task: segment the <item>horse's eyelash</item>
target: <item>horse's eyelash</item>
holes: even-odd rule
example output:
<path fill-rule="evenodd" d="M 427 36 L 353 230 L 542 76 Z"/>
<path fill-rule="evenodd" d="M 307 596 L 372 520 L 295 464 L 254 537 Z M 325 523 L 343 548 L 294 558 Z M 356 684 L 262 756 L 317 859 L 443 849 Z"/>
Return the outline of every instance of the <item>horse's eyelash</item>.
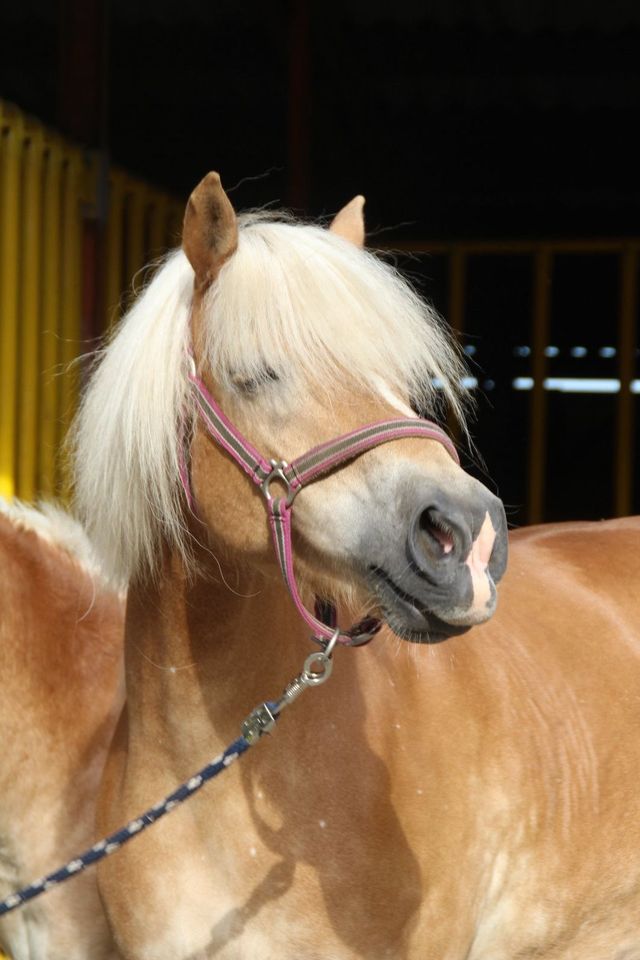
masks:
<path fill-rule="evenodd" d="M 271 382 L 276 382 L 280 379 L 277 373 L 272 369 L 267 367 L 254 377 L 244 378 L 239 375 L 232 375 L 232 381 L 235 387 L 245 394 L 253 394 L 261 387 L 266 385 Z"/>

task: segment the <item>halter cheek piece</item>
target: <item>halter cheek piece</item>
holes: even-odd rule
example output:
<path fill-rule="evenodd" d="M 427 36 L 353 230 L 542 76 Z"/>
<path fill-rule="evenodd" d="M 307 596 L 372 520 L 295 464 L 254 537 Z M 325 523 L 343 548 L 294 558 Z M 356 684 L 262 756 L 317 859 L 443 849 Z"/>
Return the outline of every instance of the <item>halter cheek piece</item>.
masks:
<path fill-rule="evenodd" d="M 320 619 L 320 605 L 316 609 L 317 616 L 311 615 L 301 600 L 294 573 L 291 527 L 294 500 L 300 490 L 332 470 L 355 458 L 366 451 L 383 443 L 406 437 L 433 439 L 442 444 L 457 464 L 459 459 L 453 443 L 440 427 L 428 420 L 404 418 L 373 423 L 315 447 L 289 463 L 283 460 L 266 460 L 234 426 L 225 415 L 198 376 L 193 355 L 188 353 L 188 378 L 194 389 L 198 411 L 209 434 L 232 458 L 260 489 L 264 498 L 276 553 L 284 580 L 298 611 L 317 639 L 327 642 L 337 634 L 338 642 L 348 645 L 359 645 L 367 642 L 380 629 L 380 620 L 369 617 L 344 632 L 336 630 L 329 615 Z M 180 477 L 190 508 L 194 506 L 185 463 L 180 461 Z M 272 496 L 271 487 L 275 480 L 285 486 L 286 494 L 281 497 Z"/>

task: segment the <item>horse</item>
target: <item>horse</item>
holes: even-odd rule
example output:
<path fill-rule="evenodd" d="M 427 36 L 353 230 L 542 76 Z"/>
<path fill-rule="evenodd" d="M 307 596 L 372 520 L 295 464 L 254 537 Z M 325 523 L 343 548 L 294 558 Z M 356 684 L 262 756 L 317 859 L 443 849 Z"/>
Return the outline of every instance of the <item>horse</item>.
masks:
<path fill-rule="evenodd" d="M 533 527 L 509 534 L 501 501 L 463 469 L 444 431 L 414 414 L 466 416 L 459 355 L 436 315 L 390 265 L 364 248 L 363 198 L 354 198 L 327 229 L 266 212 L 237 216 L 215 173 L 200 182 L 187 204 L 181 248 L 166 259 L 97 361 L 73 434 L 77 507 L 101 571 L 90 576 L 73 557 L 68 564 L 84 587 L 50 633 L 58 542 L 36 545 L 48 556 L 53 582 L 39 581 L 13 605 L 14 626 L 0 634 L 15 676 L 0 698 L 0 717 L 13 733 L 1 800 L 2 887 L 31 879 L 75 840 L 92 840 L 135 818 L 237 737 L 241 721 L 297 675 L 317 636 L 328 677 L 288 710 L 273 733 L 217 780 L 90 872 L 0 922 L 0 943 L 19 960 L 256 960 L 571 960 L 640 958 L 640 802 L 634 776 L 640 757 L 640 568 L 637 519 Z M 11 540 L 39 537 L 12 524 L 3 565 L 3 586 L 31 569 Z M 32 625 L 25 631 L 19 613 L 32 604 Z"/>
<path fill-rule="evenodd" d="M 84 530 L 63 511 L 47 504 L 38 509 L 0 500 L 0 712 L 3 742 L 0 769 L 0 899 L 37 876 L 43 875 L 62 857 L 71 857 L 93 837 L 96 799 L 108 748 L 124 697 L 122 646 L 124 627 L 124 595 L 107 583 Z M 82 875 L 71 886 L 50 892 L 42 902 L 0 920 L 0 956 L 3 949 L 16 960 L 40 957 L 103 957 L 110 938 L 94 877 Z"/>

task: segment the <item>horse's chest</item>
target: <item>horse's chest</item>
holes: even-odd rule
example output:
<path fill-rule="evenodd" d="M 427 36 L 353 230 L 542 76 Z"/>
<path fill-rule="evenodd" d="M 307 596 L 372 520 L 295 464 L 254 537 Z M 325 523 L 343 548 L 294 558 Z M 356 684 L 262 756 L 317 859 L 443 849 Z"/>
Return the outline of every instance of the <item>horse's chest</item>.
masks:
<path fill-rule="evenodd" d="M 294 818 L 256 792 L 251 810 L 243 810 L 237 793 L 220 790 L 214 813 L 201 798 L 160 824 L 105 864 L 103 891 L 110 918 L 128 956 L 143 960 L 379 960 L 520 960 L 533 956 L 546 960 L 640 960 L 640 868 L 634 872 L 630 861 L 614 876 L 593 870 L 574 853 L 570 844 L 548 843 L 527 844 L 520 835 L 510 847 L 490 846 L 492 832 L 483 828 L 461 842 L 452 830 L 438 846 L 432 833 L 426 852 L 407 840 L 403 825 L 387 818 L 382 831 L 347 829 L 344 810 L 323 801 L 320 816 L 310 803 Z"/>
<path fill-rule="evenodd" d="M 212 883 L 212 875 L 194 868 L 188 880 L 171 889 L 175 897 L 171 906 L 170 890 L 165 891 L 162 908 L 163 922 L 147 928 L 145 945 L 139 956 L 159 960 L 309 960 L 407 960 L 406 944 L 402 938 L 384 930 L 373 912 L 353 911 L 348 899 L 342 903 L 342 917 L 336 920 L 337 906 L 332 904 L 328 907 L 322 889 L 308 867 L 293 860 L 274 858 L 264 869 L 240 874 L 228 874 L 224 881 Z"/>
<path fill-rule="evenodd" d="M 532 957 L 551 960 L 640 960 L 640 889 L 621 902 L 612 890 L 610 897 L 594 896 L 592 901 L 575 887 L 575 891 L 555 889 L 551 881 L 546 890 L 538 890 L 535 896 L 506 896 L 481 916 L 475 928 L 471 948 L 463 955 L 465 960 L 522 960 Z"/>
<path fill-rule="evenodd" d="M 640 898 L 621 905 L 576 911 L 569 900 L 554 903 L 554 891 L 550 885 L 545 896 L 537 890 L 507 889 L 477 913 L 461 901 L 454 907 L 455 895 L 439 897 L 434 904 L 429 893 L 408 922 L 389 923 L 387 915 L 377 910 L 377 892 L 373 875 L 369 886 L 359 878 L 354 878 L 352 899 L 342 892 L 342 903 L 332 900 L 330 890 L 324 889 L 315 870 L 293 858 L 273 856 L 261 865 L 259 849 L 249 848 L 246 855 L 255 863 L 254 870 L 218 872 L 208 859 L 197 863 L 192 860 L 187 871 L 159 890 L 153 906 L 158 918 L 154 921 L 147 902 L 145 933 L 131 954 L 142 960 L 306 960 L 520 960 L 531 957 L 550 960 L 640 960 Z M 393 906 L 401 921 L 405 905 L 401 896 Z M 359 884 L 369 897 L 370 907 L 364 909 Z"/>

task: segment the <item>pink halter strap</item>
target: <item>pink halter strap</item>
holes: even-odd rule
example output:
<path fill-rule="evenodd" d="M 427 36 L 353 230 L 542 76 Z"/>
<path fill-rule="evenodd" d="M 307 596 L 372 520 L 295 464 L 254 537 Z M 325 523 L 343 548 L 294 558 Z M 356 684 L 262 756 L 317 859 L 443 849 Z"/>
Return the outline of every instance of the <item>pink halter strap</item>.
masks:
<path fill-rule="evenodd" d="M 267 460 L 245 439 L 224 414 L 197 374 L 193 357 L 189 355 L 189 379 L 194 389 L 198 411 L 209 434 L 232 458 L 261 490 L 265 500 L 275 549 L 285 583 L 301 616 L 318 639 L 329 640 L 336 634 L 335 629 L 310 613 L 301 600 L 294 573 L 291 528 L 293 500 L 300 490 L 328 472 L 380 444 L 405 437 L 417 437 L 436 440 L 443 445 L 453 459 L 460 462 L 455 447 L 443 430 L 433 422 L 420 419 L 396 419 L 371 424 L 317 446 L 289 463 L 283 460 Z M 337 640 L 343 644 L 356 645 L 367 642 L 380 627 L 379 620 L 368 618 L 345 632 L 339 632 Z M 193 505 L 186 466 L 181 462 L 180 476 L 189 505 Z M 270 487 L 274 479 L 285 485 L 287 492 L 285 496 L 273 498 Z"/>

